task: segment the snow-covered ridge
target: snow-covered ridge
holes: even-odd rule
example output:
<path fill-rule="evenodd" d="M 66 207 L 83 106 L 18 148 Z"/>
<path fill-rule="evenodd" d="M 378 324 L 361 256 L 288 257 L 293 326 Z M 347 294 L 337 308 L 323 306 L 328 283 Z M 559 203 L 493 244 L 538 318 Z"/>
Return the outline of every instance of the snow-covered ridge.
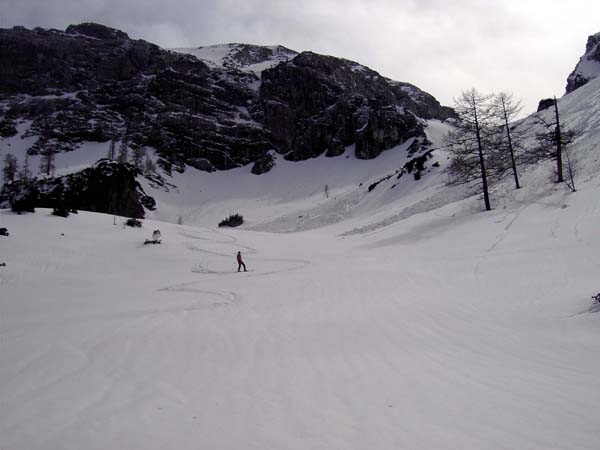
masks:
<path fill-rule="evenodd" d="M 580 59 L 574 70 L 569 76 L 567 82 L 566 92 L 569 93 L 585 84 L 600 75 L 600 33 L 594 34 L 596 35 L 589 36 L 586 47 L 586 52 Z"/>
<path fill-rule="evenodd" d="M 193 55 L 207 64 L 212 67 L 234 68 L 240 70 L 255 73 L 258 77 L 262 71 L 271 68 L 296 56 L 298 52 L 279 45 L 273 46 L 260 46 L 247 44 L 231 43 L 191 48 L 173 48 L 169 50 L 179 53 Z"/>

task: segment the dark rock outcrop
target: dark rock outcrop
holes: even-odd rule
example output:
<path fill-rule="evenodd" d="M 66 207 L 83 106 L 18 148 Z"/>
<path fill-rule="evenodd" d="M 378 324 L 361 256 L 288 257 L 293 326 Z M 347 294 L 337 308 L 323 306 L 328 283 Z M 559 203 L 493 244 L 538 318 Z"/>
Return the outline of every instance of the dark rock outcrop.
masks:
<path fill-rule="evenodd" d="M 0 205 L 7 204 L 14 208 L 15 202 L 22 211 L 31 211 L 34 207 L 72 209 L 112 214 L 129 217 L 144 218 L 144 207 L 151 210 L 156 206 L 152 197 L 147 196 L 136 179 L 137 171 L 132 166 L 119 164 L 108 160 L 101 160 L 92 167 L 77 173 L 55 178 L 28 181 L 5 184 L 3 190 L 0 194 Z M 25 200 L 29 208 L 24 210 L 21 205 Z"/>
<path fill-rule="evenodd" d="M 269 172 L 275 165 L 274 156 L 269 152 L 262 157 L 256 160 L 251 170 L 252 174 L 259 175 Z"/>
<path fill-rule="evenodd" d="M 34 154 L 39 146 L 53 145 L 57 151 L 71 151 L 82 141 L 130 140 L 135 145 L 143 145 L 155 148 L 161 157 L 161 166 L 167 170 L 184 170 L 185 163 L 203 170 L 227 169 L 250 163 L 272 148 L 262 127 L 251 119 L 247 109 L 257 95 L 251 86 L 257 76 L 239 71 L 210 69 L 202 62 L 191 56 L 173 53 L 141 40 L 132 40 L 123 32 L 96 24 L 82 24 L 70 27 L 65 31 L 20 28 L 0 31 L 0 100 L 6 100 L 8 104 L 0 113 L 6 121 L 28 119 L 33 121 L 29 134 L 39 137 L 40 143 L 30 150 Z"/>
<path fill-rule="evenodd" d="M 554 99 L 552 98 L 541 99 L 538 105 L 537 112 L 547 109 L 554 105 Z"/>
<path fill-rule="evenodd" d="M 591 80 L 599 76 L 600 76 L 600 33 L 588 37 L 585 54 L 581 58 L 574 70 L 569 76 L 567 80 L 566 92 L 567 94 L 586 84 Z"/>
<path fill-rule="evenodd" d="M 336 156 L 343 153 L 345 147 L 356 143 L 356 156 L 363 159 L 373 158 L 383 151 L 416 136 L 424 136 L 423 126 L 419 118 L 434 118 L 443 119 L 455 116 L 451 109 L 442 107 L 434 98 L 409 84 L 392 82 L 373 71 L 356 63 L 338 58 L 305 52 L 290 61 L 263 72 L 259 98 L 263 113 L 262 122 L 270 134 L 275 147 L 289 160 L 300 160 L 314 157 L 326 152 L 327 156 Z"/>
<path fill-rule="evenodd" d="M 423 119 L 454 117 L 453 111 L 440 105 L 432 96 L 407 83 L 394 82 L 363 66 L 347 60 L 305 52 L 288 61 L 296 53 L 282 47 L 265 48 L 236 44 L 225 67 L 210 67 L 193 56 L 168 51 L 142 40 L 129 39 L 127 33 L 97 24 L 70 25 L 65 31 L 22 28 L 0 29 L 0 134 L 7 137 L 16 132 L 15 124 L 25 119 L 32 123 L 25 135 L 39 138 L 28 151 L 33 154 L 49 148 L 55 152 L 74 151 L 83 142 L 128 141 L 132 148 L 143 146 L 154 148 L 159 156 L 158 165 L 168 173 L 173 170 L 182 171 L 189 165 L 205 171 L 224 170 L 256 162 L 255 171 L 263 173 L 269 167 L 267 154 L 271 149 L 291 160 L 301 160 L 324 154 L 331 157 L 341 155 L 349 145 L 355 144 L 356 155 L 367 160 L 413 137 L 424 137 Z M 272 60 L 278 65 L 262 72 L 262 81 L 251 71 L 242 69 Z"/>

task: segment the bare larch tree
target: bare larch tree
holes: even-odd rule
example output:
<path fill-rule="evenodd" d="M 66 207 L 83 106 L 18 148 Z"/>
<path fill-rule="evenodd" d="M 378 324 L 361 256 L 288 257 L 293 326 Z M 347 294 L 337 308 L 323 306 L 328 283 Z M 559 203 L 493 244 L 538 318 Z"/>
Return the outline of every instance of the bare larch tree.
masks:
<path fill-rule="evenodd" d="M 461 96 L 455 100 L 454 109 L 458 116 L 458 120 L 454 131 L 448 133 L 445 139 L 446 148 L 452 156 L 448 169 L 449 176 L 457 183 L 469 183 L 478 179 L 482 187 L 485 207 L 487 211 L 491 210 L 486 162 L 493 160 L 494 150 L 490 144 L 486 149 L 486 142 L 491 134 L 494 116 L 489 104 L 491 96 L 480 94 L 475 88 L 462 92 Z"/>
<path fill-rule="evenodd" d="M 519 177 L 518 176 L 515 151 L 518 146 L 518 134 L 517 137 L 517 142 L 515 142 L 515 133 L 511 128 L 510 123 L 514 122 L 521 110 L 522 106 L 520 101 L 515 101 L 512 94 L 502 92 L 494 96 L 493 102 L 494 112 L 501 124 L 501 128 L 503 132 L 503 138 L 500 142 L 504 141 L 505 147 L 508 152 L 516 189 L 520 189 Z"/>

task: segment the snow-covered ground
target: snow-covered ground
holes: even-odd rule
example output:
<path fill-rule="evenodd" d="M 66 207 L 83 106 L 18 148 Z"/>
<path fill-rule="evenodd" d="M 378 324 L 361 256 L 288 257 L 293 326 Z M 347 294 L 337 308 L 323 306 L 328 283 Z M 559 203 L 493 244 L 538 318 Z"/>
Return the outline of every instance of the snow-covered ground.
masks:
<path fill-rule="evenodd" d="M 406 161 L 404 148 L 392 149 L 373 161 L 357 161 L 352 156 L 292 163 L 282 161 L 267 175 L 253 176 L 247 168 L 213 174 L 187 172 L 172 178 L 178 189 L 154 192 L 159 208 L 152 218 L 173 221 L 180 215 L 184 225 L 146 220 L 142 229 L 123 228 L 123 218 L 83 212 L 63 220 L 44 210 L 21 216 L 0 210 L 0 227 L 7 227 L 11 234 L 0 241 L 0 304 L 0 446 L 1 450 L 158 449 L 458 449 L 597 450 L 600 436 L 597 414 L 600 403 L 600 308 L 590 297 L 600 291 L 600 100 L 600 78 L 560 100 L 563 123 L 581 132 L 570 153 L 576 168 L 576 194 L 552 183 L 552 163 L 525 170 L 520 191 L 513 191 L 509 180 L 493 187 L 491 212 L 482 213 L 480 200 L 463 189 L 446 187 L 442 170 L 433 170 L 418 181 L 392 177 L 367 193 L 367 184 L 391 173 Z M 236 211 L 247 217 L 246 229 L 222 230 L 215 222 Z M 142 245 L 155 228 L 163 233 L 162 245 Z M 249 272 L 236 273 L 235 252 L 243 253 Z M 433 142 L 442 135 L 445 125 L 431 122 L 428 129 Z M 444 155 L 438 152 L 436 159 L 443 167 Z"/>
<path fill-rule="evenodd" d="M 12 233 L 0 241 L 5 267 L 0 267 L 1 300 L 0 431 L 3 449 L 240 449 L 362 449 L 366 448 L 457 449 L 596 449 L 600 438 L 596 415 L 600 401 L 600 308 L 593 306 L 590 297 L 599 290 L 600 250 L 598 182 L 585 182 L 576 194 L 554 193 L 518 207 L 462 216 L 459 203 L 400 221 L 374 233 L 335 238 L 343 226 L 290 234 L 200 228 L 146 221 L 142 229 L 124 228 L 110 216 L 82 212 L 67 219 L 50 216 L 48 209 L 21 216 L 2 211 L 0 221 Z M 158 227 L 164 236 L 162 245 L 145 246 L 141 243 Z M 250 271 L 237 273 L 234 254 L 241 249 Z"/>

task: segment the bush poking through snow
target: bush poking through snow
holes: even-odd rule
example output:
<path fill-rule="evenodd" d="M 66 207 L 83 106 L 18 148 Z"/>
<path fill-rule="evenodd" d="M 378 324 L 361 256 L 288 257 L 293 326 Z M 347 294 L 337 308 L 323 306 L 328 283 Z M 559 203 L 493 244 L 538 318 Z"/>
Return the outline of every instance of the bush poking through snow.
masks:
<path fill-rule="evenodd" d="M 137 228 L 142 227 L 142 222 L 139 220 L 135 218 L 129 218 L 125 223 L 126 226 Z"/>
<path fill-rule="evenodd" d="M 0 236 L 9 236 L 9 232 L 8 232 L 7 228 L 3 227 L 0 227 Z"/>
<path fill-rule="evenodd" d="M 243 224 L 243 216 L 242 216 L 238 214 L 232 214 L 234 215 L 230 215 L 227 219 L 222 220 L 218 225 L 220 227 L 235 227 L 239 226 Z"/>
<path fill-rule="evenodd" d="M 60 206 L 58 206 L 53 208 L 52 214 L 56 216 L 63 217 L 65 218 L 68 217 L 70 212 L 69 211 L 67 208 Z"/>

